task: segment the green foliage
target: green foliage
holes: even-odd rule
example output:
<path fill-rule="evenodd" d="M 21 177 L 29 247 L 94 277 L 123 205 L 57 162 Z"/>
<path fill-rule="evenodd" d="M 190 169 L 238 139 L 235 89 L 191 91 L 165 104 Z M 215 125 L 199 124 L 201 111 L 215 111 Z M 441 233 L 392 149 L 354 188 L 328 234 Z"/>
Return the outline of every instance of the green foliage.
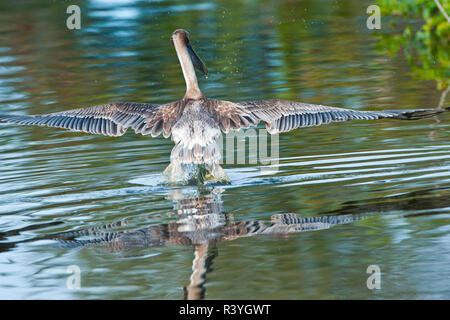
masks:
<path fill-rule="evenodd" d="M 391 17 L 395 26 L 402 26 L 403 32 L 386 34 L 382 35 L 379 45 L 391 55 L 396 55 L 400 48 L 404 47 L 404 52 L 413 70 L 420 78 L 428 80 L 433 79 L 437 81 L 438 89 L 443 90 L 450 86 L 450 24 L 438 7 L 434 0 L 378 0 L 378 4 L 381 9 L 382 17 Z M 450 12 L 450 0 L 439 0 L 442 6 L 446 12 Z"/>

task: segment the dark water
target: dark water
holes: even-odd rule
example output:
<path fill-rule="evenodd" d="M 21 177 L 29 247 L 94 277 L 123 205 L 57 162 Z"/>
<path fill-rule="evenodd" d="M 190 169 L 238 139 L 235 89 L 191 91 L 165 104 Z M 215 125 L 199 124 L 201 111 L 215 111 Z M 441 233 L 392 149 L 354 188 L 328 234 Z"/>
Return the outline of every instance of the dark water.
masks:
<path fill-rule="evenodd" d="M 215 299 L 450 298 L 450 116 L 414 122 L 378 121 L 355 121 L 293 131 L 280 136 L 280 165 L 277 174 L 262 173 L 260 165 L 224 165 L 232 185 L 206 188 L 189 187 L 169 188 L 162 183 L 161 173 L 168 164 L 172 141 L 135 135 L 131 132 L 120 138 L 94 136 L 55 129 L 0 124 L 0 298 L 40 299 L 129 298 L 166 299 L 199 298 Z M 434 82 L 419 79 L 402 56 L 389 57 L 378 46 L 377 32 L 365 27 L 367 1 L 218 1 L 214 2 L 158 1 L 70 1 L 82 8 L 82 29 L 74 32 L 65 28 L 67 2 L 41 1 L 9 1 L 0 3 L 0 111 L 21 114 L 46 113 L 111 102 L 126 101 L 164 103 L 182 98 L 185 87 L 176 56 L 169 42 L 170 33 L 177 28 L 189 29 L 194 47 L 209 67 L 210 77 L 199 82 L 206 96 L 233 101 L 278 98 L 357 109 L 437 108 L 441 95 Z M 77 265 L 81 272 L 81 289 L 73 290 L 67 288 L 67 267 Z M 368 290 L 366 283 L 370 264 L 381 269 L 381 289 Z"/>

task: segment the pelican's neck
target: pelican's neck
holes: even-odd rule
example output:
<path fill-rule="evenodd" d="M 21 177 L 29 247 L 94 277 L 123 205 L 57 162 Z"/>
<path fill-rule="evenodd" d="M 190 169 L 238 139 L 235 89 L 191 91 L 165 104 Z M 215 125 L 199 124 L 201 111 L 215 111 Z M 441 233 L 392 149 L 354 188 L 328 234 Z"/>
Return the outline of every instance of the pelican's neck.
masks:
<path fill-rule="evenodd" d="M 199 88 L 197 79 L 196 75 L 192 61 L 185 44 L 181 44 L 177 42 L 174 43 L 177 54 L 183 73 L 186 84 L 186 90 L 185 99 L 195 99 L 195 100 L 203 98 L 203 94 L 201 92 Z"/>

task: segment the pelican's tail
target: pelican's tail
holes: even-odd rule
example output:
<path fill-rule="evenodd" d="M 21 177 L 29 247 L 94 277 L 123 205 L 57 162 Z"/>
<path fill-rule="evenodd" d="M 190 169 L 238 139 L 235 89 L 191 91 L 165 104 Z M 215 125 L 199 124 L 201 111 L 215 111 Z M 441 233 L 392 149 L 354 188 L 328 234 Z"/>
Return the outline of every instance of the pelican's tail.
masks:
<path fill-rule="evenodd" d="M 185 144 L 181 142 L 175 145 L 171 153 L 171 161 L 177 161 L 186 164 L 192 163 L 197 164 L 207 164 L 214 163 L 220 161 L 221 156 L 221 152 L 219 146 L 216 142 L 207 144 L 191 143 Z"/>

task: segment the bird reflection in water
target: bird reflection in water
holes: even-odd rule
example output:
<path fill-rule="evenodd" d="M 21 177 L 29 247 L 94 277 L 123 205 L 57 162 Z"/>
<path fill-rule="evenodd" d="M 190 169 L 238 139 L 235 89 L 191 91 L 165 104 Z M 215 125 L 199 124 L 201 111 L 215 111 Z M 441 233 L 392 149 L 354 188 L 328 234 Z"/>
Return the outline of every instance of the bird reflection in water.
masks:
<path fill-rule="evenodd" d="M 124 221 L 79 231 L 64 233 L 60 234 L 57 240 L 65 247 L 89 246 L 102 247 L 111 252 L 126 252 L 135 249 L 170 245 L 183 246 L 191 246 L 195 249 L 190 282 L 184 289 L 184 298 L 190 300 L 203 299 L 205 295 L 206 274 L 212 269 L 212 263 L 218 252 L 217 243 L 233 240 L 244 237 L 268 235 L 276 235 L 281 236 L 295 233 L 327 229 L 335 225 L 344 224 L 363 219 L 363 215 L 329 215 L 310 217 L 300 217 L 296 214 L 292 213 L 272 215 L 270 222 L 253 220 L 236 221 L 231 213 L 224 213 L 221 197 L 222 190 L 218 189 L 195 188 L 186 190 L 180 189 L 173 190 L 169 198 L 173 201 L 174 212 L 177 217 L 175 221 L 163 224 L 153 225 L 135 230 L 107 231 L 125 227 L 128 222 Z"/>

